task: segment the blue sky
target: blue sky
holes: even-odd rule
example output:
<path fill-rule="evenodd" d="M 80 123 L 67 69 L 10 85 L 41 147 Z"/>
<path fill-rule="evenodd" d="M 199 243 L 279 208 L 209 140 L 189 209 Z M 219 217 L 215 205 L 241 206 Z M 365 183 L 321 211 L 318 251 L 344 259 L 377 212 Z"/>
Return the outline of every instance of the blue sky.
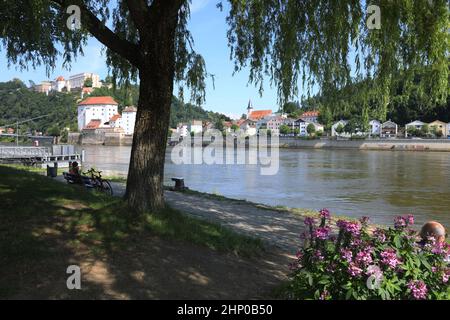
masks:
<path fill-rule="evenodd" d="M 195 42 L 195 48 L 205 59 L 208 72 L 215 75 L 215 90 L 210 79 L 207 84 L 206 103 L 202 106 L 206 109 L 220 112 L 228 115 L 239 116 L 246 111 L 248 100 L 251 99 L 256 109 L 277 109 L 277 96 L 275 88 L 270 88 L 268 79 L 265 83 L 263 97 L 259 96 L 258 90 L 252 85 L 248 85 L 248 71 L 244 70 L 233 76 L 233 62 L 229 60 L 230 51 L 227 44 L 226 34 L 227 28 L 225 20 L 227 13 L 226 7 L 222 12 L 216 8 L 217 0 L 192 0 L 190 28 Z M 91 72 L 98 73 L 103 80 L 108 72 L 105 62 L 105 57 L 102 53 L 102 46 L 97 40 L 92 38 L 84 49 L 85 57 L 80 57 L 73 63 L 70 71 L 63 69 L 61 60 L 49 79 L 53 79 L 60 75 L 67 76 L 82 72 Z M 13 65 L 8 69 L 4 51 L 0 50 L 0 81 L 7 81 L 18 77 L 28 84 L 28 80 L 32 80 L 37 83 L 47 79 L 44 67 L 22 71 Z"/>

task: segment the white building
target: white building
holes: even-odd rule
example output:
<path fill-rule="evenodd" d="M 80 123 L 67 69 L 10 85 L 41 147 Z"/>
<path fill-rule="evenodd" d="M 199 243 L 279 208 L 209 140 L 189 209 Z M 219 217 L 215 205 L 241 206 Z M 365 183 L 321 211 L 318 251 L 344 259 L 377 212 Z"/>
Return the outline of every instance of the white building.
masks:
<path fill-rule="evenodd" d="M 95 123 L 102 127 L 107 123 L 109 123 L 110 119 L 115 115 L 118 114 L 118 104 L 112 97 L 108 96 L 104 96 L 102 97 L 90 97 L 78 104 L 78 127 L 79 131 L 80 131 L 87 127 L 91 121 L 96 120 Z"/>
<path fill-rule="evenodd" d="M 306 111 L 308 112 L 304 112 L 300 118 L 305 121 L 307 122 L 314 123 L 318 123 L 318 118 L 320 114 L 320 112 L 318 111 Z"/>
<path fill-rule="evenodd" d="M 369 123 L 369 134 L 372 135 L 376 136 L 380 136 L 381 132 L 381 122 L 377 120 L 371 120 Z"/>
<path fill-rule="evenodd" d="M 99 75 L 92 73 L 81 73 L 79 74 L 73 75 L 69 77 L 68 83 L 68 87 L 71 89 L 80 89 L 84 87 L 84 84 L 87 79 L 91 79 L 92 81 L 92 88 L 100 88 L 101 84 Z"/>
<path fill-rule="evenodd" d="M 109 123 L 110 127 L 115 128 L 123 128 L 122 123 L 122 116 L 120 114 L 116 114 L 110 119 Z"/>
<path fill-rule="evenodd" d="M 271 131 L 271 134 L 276 136 L 280 134 L 280 126 L 284 124 L 286 119 L 280 116 L 271 116 L 273 117 L 269 117 L 267 121 L 267 129 Z"/>
<path fill-rule="evenodd" d="M 245 120 L 240 122 L 238 125 L 242 133 L 247 136 L 253 136 L 257 134 L 256 123 L 256 122 L 249 119 L 247 119 Z"/>
<path fill-rule="evenodd" d="M 69 92 L 70 90 L 70 88 L 68 88 L 65 80 L 64 77 L 60 76 L 56 79 L 57 80 L 51 82 L 51 90 L 53 91 L 62 92 L 62 91 L 65 87 Z"/>
<path fill-rule="evenodd" d="M 308 126 L 310 123 L 314 125 L 315 129 L 315 131 L 316 133 L 321 132 L 323 133 L 324 131 L 324 126 L 322 124 L 315 122 L 310 122 L 309 124 L 308 122 Z"/>
<path fill-rule="evenodd" d="M 52 82 L 48 81 L 42 81 L 41 84 L 35 85 L 34 85 L 33 89 L 35 92 L 44 93 L 47 95 L 52 89 Z"/>
<path fill-rule="evenodd" d="M 122 113 L 121 123 L 121 127 L 123 128 L 126 135 L 132 135 L 134 132 L 137 110 L 134 106 L 129 106 L 124 109 Z"/>
<path fill-rule="evenodd" d="M 385 122 L 381 125 L 381 138 L 396 138 L 398 134 L 398 125 L 394 122 L 390 120 Z"/>
<path fill-rule="evenodd" d="M 189 124 L 187 129 L 189 133 L 193 133 L 192 132 L 195 134 L 204 132 L 203 131 L 203 125 L 202 121 L 198 120 L 194 120 Z"/>
<path fill-rule="evenodd" d="M 421 121 L 417 120 L 415 121 L 414 121 L 405 125 L 405 137 L 408 137 L 408 130 L 413 128 L 417 130 L 421 130 L 422 128 L 426 123 L 425 123 Z"/>
<path fill-rule="evenodd" d="M 298 135 L 301 136 L 307 136 L 308 134 L 307 130 L 308 122 L 302 119 L 299 119 L 295 121 L 295 129 L 298 129 Z"/>
<path fill-rule="evenodd" d="M 331 133 L 332 137 L 339 136 L 337 135 L 341 136 L 346 135 L 343 133 L 337 133 L 336 129 L 341 126 L 341 127 L 345 127 L 347 125 L 348 121 L 346 120 L 340 120 L 332 125 L 332 131 Z"/>
<path fill-rule="evenodd" d="M 186 137 L 188 134 L 189 133 L 188 129 L 188 125 L 187 124 L 179 123 L 176 129 L 176 133 L 181 137 Z"/>

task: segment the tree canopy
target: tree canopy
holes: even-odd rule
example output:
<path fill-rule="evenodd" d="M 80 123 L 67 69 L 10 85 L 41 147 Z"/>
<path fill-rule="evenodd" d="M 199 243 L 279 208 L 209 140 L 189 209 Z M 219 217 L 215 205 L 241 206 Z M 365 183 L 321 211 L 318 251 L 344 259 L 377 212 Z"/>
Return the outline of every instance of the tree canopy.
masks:
<path fill-rule="evenodd" d="M 371 1 L 351 0 L 330 1 L 326 0 L 299 1 L 291 0 L 230 0 L 218 2 L 218 8 L 228 11 L 227 22 L 229 26 L 228 39 L 236 72 L 248 66 L 250 70 L 249 81 L 263 89 L 264 79 L 268 77 L 271 84 L 277 87 L 280 100 L 285 101 L 299 93 L 299 78 L 309 89 L 318 84 L 324 93 L 342 88 L 351 83 L 353 62 L 357 75 L 375 80 L 376 90 L 379 100 L 388 99 L 394 76 L 401 74 L 407 86 L 414 81 L 414 71 L 426 65 L 429 70 L 419 83 L 420 90 L 429 92 L 430 99 L 436 103 L 446 101 L 448 93 L 448 39 L 449 10 L 447 0 L 375 0 Z M 162 9 L 161 1 L 153 0 L 126 1 L 90 0 L 35 0 L 26 2 L 10 0 L 0 2 L 0 26 L 2 42 L 8 61 L 24 68 L 44 64 L 49 71 L 55 67 L 58 55 L 62 55 L 65 64 L 70 64 L 82 52 L 89 33 L 107 47 L 107 62 L 111 69 L 114 80 L 136 80 L 139 66 L 142 62 L 137 50 L 143 36 L 141 31 L 146 18 L 158 13 L 158 9 Z M 175 39 L 176 66 L 174 79 L 179 85 L 182 94 L 184 86 L 191 88 L 192 101 L 203 103 L 205 96 L 205 80 L 208 75 L 204 60 L 194 49 L 194 42 L 186 24 L 190 20 L 189 0 L 169 0 L 177 9 L 178 15 Z M 71 4 L 81 7 L 81 30 L 70 30 L 66 27 L 68 16 L 66 10 Z M 368 5 L 379 6 L 381 14 L 381 29 L 371 29 L 366 26 L 371 16 Z M 388 100 L 379 107 L 386 114 Z"/>

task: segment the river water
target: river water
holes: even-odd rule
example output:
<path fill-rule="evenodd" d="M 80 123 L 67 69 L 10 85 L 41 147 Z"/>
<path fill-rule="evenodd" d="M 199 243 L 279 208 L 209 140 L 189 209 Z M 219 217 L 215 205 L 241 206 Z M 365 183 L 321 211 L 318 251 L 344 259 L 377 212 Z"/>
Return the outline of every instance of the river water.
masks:
<path fill-rule="evenodd" d="M 279 169 L 277 175 L 263 176 L 258 165 L 176 165 L 171 160 L 171 149 L 166 154 L 165 180 L 168 185 L 171 177 L 184 177 L 187 186 L 195 190 L 271 205 L 313 209 L 329 208 L 334 213 L 353 217 L 370 216 L 373 223 L 390 224 L 395 216 L 410 213 L 414 214 L 418 225 L 430 219 L 438 220 L 448 227 L 450 223 L 450 153 L 441 152 L 408 152 L 343 150 L 281 149 L 279 153 Z M 86 153 L 85 168 L 92 166 L 104 171 L 108 174 L 126 176 L 131 147 L 82 146 Z"/>

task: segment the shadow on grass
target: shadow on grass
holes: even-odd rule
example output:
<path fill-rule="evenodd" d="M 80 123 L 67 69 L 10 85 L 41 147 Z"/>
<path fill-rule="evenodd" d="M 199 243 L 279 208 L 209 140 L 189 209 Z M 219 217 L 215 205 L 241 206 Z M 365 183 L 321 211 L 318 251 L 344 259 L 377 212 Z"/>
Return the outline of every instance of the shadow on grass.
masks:
<path fill-rule="evenodd" d="M 81 298 L 95 299 L 104 298 L 133 299 L 234 298 L 264 297 L 267 291 L 278 284 L 284 275 L 268 255 L 263 257 L 262 245 L 260 241 L 240 235 L 214 224 L 191 218 L 169 208 L 158 214 L 149 214 L 136 219 L 129 214 L 126 206 L 121 199 L 88 192 L 81 187 L 65 185 L 39 175 L 0 166 L 0 196 L 2 200 L 0 211 L 0 298 L 76 299 Z M 66 268 L 74 263 L 82 268 L 82 290 L 71 291 L 66 288 Z"/>

